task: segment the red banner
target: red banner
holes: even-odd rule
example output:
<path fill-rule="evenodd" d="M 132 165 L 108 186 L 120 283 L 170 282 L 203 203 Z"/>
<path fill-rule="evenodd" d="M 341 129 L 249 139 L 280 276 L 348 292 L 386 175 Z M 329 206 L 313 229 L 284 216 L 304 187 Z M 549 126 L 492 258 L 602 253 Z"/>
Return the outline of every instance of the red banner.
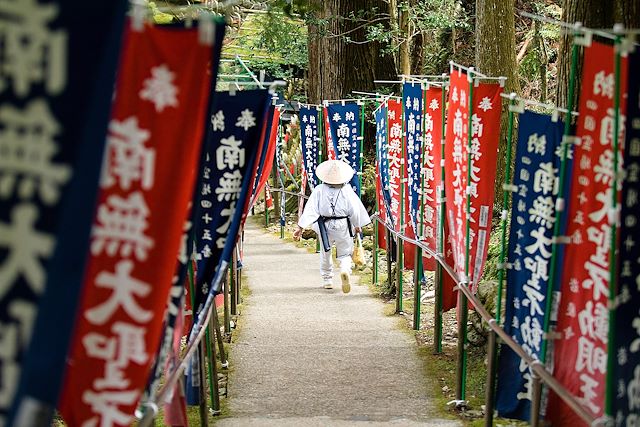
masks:
<path fill-rule="evenodd" d="M 152 356 L 159 344 L 163 316 L 175 268 L 187 206 L 193 194 L 195 166 L 198 162 L 209 98 L 213 88 L 209 77 L 212 58 L 212 46 L 200 43 L 198 29 L 187 30 L 147 26 L 138 32 L 130 28 L 125 34 L 118 80 L 104 159 L 97 211 L 91 234 L 91 252 L 75 335 L 69 358 L 60 410 L 67 424 L 75 426 L 86 425 L 129 426 L 140 396 L 148 378 Z"/>
<path fill-rule="evenodd" d="M 440 189 L 442 183 L 441 168 L 442 112 L 442 88 L 429 87 L 424 93 L 425 104 L 423 135 L 423 183 L 422 208 L 423 212 L 421 228 L 423 240 L 431 248 L 437 251 L 437 237 L 440 218 L 438 201 Z M 426 270 L 434 271 L 436 263 L 432 257 L 425 255 L 424 264 Z"/>
<path fill-rule="evenodd" d="M 332 138 L 331 133 L 330 121 L 327 107 L 323 107 L 323 115 L 325 123 L 325 132 L 326 140 L 325 138 L 326 146 L 327 160 L 334 160 L 337 158 L 336 155 Z"/>
<path fill-rule="evenodd" d="M 403 158 L 402 145 L 402 103 L 398 100 L 388 99 L 388 125 L 387 135 L 388 146 L 387 153 L 388 157 L 389 179 L 389 190 L 391 202 L 390 208 L 395 231 L 400 231 L 400 221 L 401 202 L 400 198 L 401 180 L 401 162 Z"/>
<path fill-rule="evenodd" d="M 381 178 L 378 164 L 376 164 L 376 196 L 379 216 L 382 221 L 386 222 L 387 215 L 386 213 L 386 209 L 384 205 L 382 190 Z M 378 244 L 379 248 L 386 250 L 386 235 L 384 227 L 379 226 L 378 231 Z"/>
<path fill-rule="evenodd" d="M 580 142 L 573 151 L 574 171 L 570 185 L 571 197 L 569 201 L 567 234 L 572 239 L 565 249 L 557 330 L 563 335 L 554 344 L 554 375 L 583 405 L 596 418 L 603 415 L 606 383 L 608 329 L 609 261 L 611 238 L 611 224 L 617 219 L 612 207 L 614 107 L 615 78 L 614 73 L 614 50 L 612 46 L 594 42 L 591 46 L 585 49 L 577 131 Z M 560 398 L 550 398 L 548 414 L 554 425 L 586 425 Z M 621 93 L 626 93 L 626 59 L 622 66 Z M 621 101 L 620 131 L 623 129 L 625 103 Z M 545 200 L 539 200 L 540 212 L 544 212 Z M 541 215 L 539 221 L 554 221 Z M 624 146 L 620 140 L 620 150 Z"/>
<path fill-rule="evenodd" d="M 270 130 L 270 134 L 268 142 L 269 146 L 268 147 L 263 165 L 261 168 L 261 175 L 255 178 L 260 180 L 256 187 L 255 196 L 256 199 L 260 193 L 267 183 L 267 182 L 272 170 L 276 147 L 276 143 L 278 132 L 278 126 L 281 113 L 280 108 L 275 108 L 275 109 Z M 270 193 L 267 189 L 265 195 L 267 193 L 270 199 Z M 255 204 L 255 200 L 251 200 L 251 205 Z M 273 207 L 272 203 L 271 206 L 267 206 L 267 208 Z M 264 128 L 268 127 L 266 122 Z"/>
<path fill-rule="evenodd" d="M 470 220 L 470 226 L 468 278 L 471 288 L 475 292 L 483 270 L 488 248 L 494 197 L 494 186 L 500 129 L 501 101 L 500 95 L 501 89 L 498 84 L 481 83 L 471 86 L 466 74 L 456 70 L 450 76 L 449 106 L 446 135 L 445 154 L 447 213 L 450 230 L 449 238 L 453 254 L 455 271 L 463 278 L 466 274 L 466 253 L 467 249 L 466 230 L 466 220 Z M 469 90 L 473 90 L 472 118 L 469 117 Z M 467 194 L 471 198 L 470 217 L 467 213 Z M 469 154 L 469 130 L 471 130 L 471 150 Z M 471 167 L 470 173 L 471 181 L 467 181 L 468 167 Z M 471 129 L 469 129 L 469 119 L 471 119 Z"/>

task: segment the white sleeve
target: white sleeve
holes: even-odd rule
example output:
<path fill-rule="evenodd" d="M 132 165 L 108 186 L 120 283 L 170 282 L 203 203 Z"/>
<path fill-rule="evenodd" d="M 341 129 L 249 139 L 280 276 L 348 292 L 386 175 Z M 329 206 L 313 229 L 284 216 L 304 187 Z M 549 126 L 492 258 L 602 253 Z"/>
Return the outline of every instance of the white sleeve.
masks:
<path fill-rule="evenodd" d="M 302 228 L 306 228 L 310 226 L 316 222 L 319 217 L 318 207 L 318 203 L 322 186 L 318 185 L 312 192 L 304 207 L 303 213 L 300 217 L 298 221 L 298 225 Z"/>
<path fill-rule="evenodd" d="M 353 191 L 350 185 L 345 185 L 345 188 L 348 188 L 347 193 L 351 207 L 350 221 L 354 227 L 362 227 L 372 222 L 371 221 L 369 215 L 357 194 Z"/>

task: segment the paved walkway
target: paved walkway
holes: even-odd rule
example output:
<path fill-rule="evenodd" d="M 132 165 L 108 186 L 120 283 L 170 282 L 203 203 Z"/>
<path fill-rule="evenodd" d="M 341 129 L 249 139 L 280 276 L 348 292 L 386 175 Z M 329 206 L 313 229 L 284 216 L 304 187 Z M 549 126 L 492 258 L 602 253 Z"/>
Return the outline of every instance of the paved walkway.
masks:
<path fill-rule="evenodd" d="M 233 367 L 229 380 L 229 407 L 231 418 L 219 420 L 216 425 L 228 427 L 239 426 L 459 426 L 457 422 L 435 419 L 420 361 L 417 356 L 415 340 L 408 334 L 397 329 L 396 318 L 383 315 L 383 304 L 369 294 L 365 286 L 353 286 L 350 294 L 343 295 L 340 288 L 339 275 L 334 276 L 334 290 L 323 290 L 318 270 L 318 254 L 310 254 L 265 232 L 249 221 L 245 234 L 245 271 L 252 294 L 244 304 L 239 333 L 230 355 Z"/>

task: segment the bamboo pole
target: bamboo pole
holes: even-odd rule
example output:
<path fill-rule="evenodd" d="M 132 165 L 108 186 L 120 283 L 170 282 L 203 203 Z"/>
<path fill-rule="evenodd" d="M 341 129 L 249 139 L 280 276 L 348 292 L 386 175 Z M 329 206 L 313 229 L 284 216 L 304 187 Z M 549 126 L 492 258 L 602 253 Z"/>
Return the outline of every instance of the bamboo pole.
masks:
<path fill-rule="evenodd" d="M 437 251 L 444 258 L 445 249 L 444 234 L 444 228 L 446 219 L 445 206 L 446 208 L 445 197 L 445 169 L 444 165 L 445 153 L 446 113 L 445 107 L 446 103 L 446 90 L 443 86 L 441 97 L 441 156 L 440 171 L 441 177 L 439 191 L 439 198 L 438 202 L 439 212 L 439 216 L 437 238 Z M 434 325 L 434 343 L 435 353 L 442 353 L 443 305 L 443 284 L 444 276 L 441 263 L 437 263 L 435 276 L 436 290 L 436 305 L 434 311 L 435 318 Z"/>
<path fill-rule="evenodd" d="M 543 338 L 540 356 L 541 363 L 545 365 L 547 361 L 548 343 L 551 338 L 551 313 L 553 305 L 554 291 L 558 265 L 559 251 L 559 247 L 558 238 L 563 231 L 561 225 L 563 221 L 565 185 L 567 177 L 567 161 L 569 150 L 569 138 L 571 134 L 571 116 L 567 115 L 565 119 L 562 146 L 562 155 L 560 165 L 558 188 L 558 199 L 556 204 L 555 219 L 552 243 L 551 248 L 552 251 L 549 268 L 549 278 L 547 287 L 545 312 L 543 326 Z M 572 56 L 569 80 L 567 111 L 573 111 L 574 97 L 579 51 L 579 45 L 574 42 L 572 48 Z M 539 411 L 534 413 L 533 408 L 540 408 L 540 402 L 534 402 L 532 405 L 532 411 L 530 419 L 537 422 L 540 415 Z M 577 31 L 574 36 L 578 35 Z"/>
<path fill-rule="evenodd" d="M 510 193 L 508 185 L 511 184 L 511 167 L 512 145 L 515 111 L 514 113 L 515 98 L 516 94 L 512 93 L 510 99 L 510 105 L 508 115 L 508 129 L 506 153 L 505 168 L 505 175 L 503 189 L 503 209 L 501 215 L 501 242 L 499 259 L 498 264 L 499 268 L 498 273 L 498 284 L 495 319 L 498 325 L 500 325 L 501 320 L 503 285 L 505 278 L 506 267 L 507 237 L 507 231 L 508 205 Z M 497 370 L 497 354 L 498 344 L 495 331 L 490 331 L 489 342 L 489 351 L 486 388 L 485 391 L 485 426 L 492 426 L 493 422 L 496 372 Z"/>
<path fill-rule="evenodd" d="M 467 351 L 466 352 L 467 339 L 468 300 L 464 293 L 460 291 L 459 296 L 460 316 L 458 338 L 458 368 L 457 395 L 457 400 L 461 401 L 465 401 L 466 395 L 466 383 Z M 469 191 L 466 191 L 466 208 L 465 221 L 466 225 L 465 238 L 465 280 L 458 286 L 463 287 L 472 285 L 472 281 L 470 277 L 470 246 L 471 242 L 470 237 L 471 195 Z M 467 174 L 467 188 L 470 184 L 471 180 L 472 125 L 473 105 L 473 90 L 474 88 L 472 74 L 474 70 L 470 67 L 468 75 L 469 85 L 469 97 L 468 101 L 469 111 L 468 117 Z"/>
<path fill-rule="evenodd" d="M 405 193 L 406 189 L 405 182 L 405 166 L 406 136 L 404 131 L 405 127 L 404 112 L 405 107 L 402 101 L 401 118 L 402 122 L 401 149 L 401 158 L 400 163 L 401 167 L 400 176 L 400 216 L 399 220 L 400 230 L 404 234 L 405 226 Z M 403 313 L 403 281 L 404 259 L 404 242 L 400 239 L 397 240 L 397 256 L 396 260 L 397 268 L 397 278 L 396 313 Z"/>
<path fill-rule="evenodd" d="M 422 249 L 416 245 L 415 251 L 414 270 L 414 302 L 413 325 L 413 330 L 419 330 L 421 321 L 421 280 L 424 275 L 422 261 Z M 422 172 L 424 161 L 424 142 L 421 144 L 419 164 L 421 180 L 419 197 L 420 213 L 419 229 L 417 239 L 418 240 L 424 236 L 424 204 L 425 178 Z M 425 129 L 425 125 L 424 114 L 426 109 L 425 106 L 426 90 L 423 89 L 421 103 L 421 135 L 422 141 L 424 141 Z"/>

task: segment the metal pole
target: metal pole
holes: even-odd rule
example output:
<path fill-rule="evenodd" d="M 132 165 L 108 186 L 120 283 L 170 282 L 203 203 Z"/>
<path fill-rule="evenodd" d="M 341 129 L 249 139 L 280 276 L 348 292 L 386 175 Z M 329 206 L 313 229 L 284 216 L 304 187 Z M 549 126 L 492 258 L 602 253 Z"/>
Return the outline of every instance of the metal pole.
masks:
<path fill-rule="evenodd" d="M 222 367 L 227 368 L 228 366 L 228 361 L 226 357 L 222 336 L 220 332 L 219 318 L 218 316 L 216 304 L 214 298 L 212 305 L 212 314 L 211 318 L 212 324 L 212 328 L 214 332 L 214 335 L 217 341 L 219 357 L 221 362 Z"/>
<path fill-rule="evenodd" d="M 414 277 L 413 275 L 414 283 L 414 301 L 413 324 L 413 330 L 420 330 L 420 305 L 421 294 L 420 267 L 422 256 L 422 252 L 420 248 L 416 247 L 415 251 L 414 264 Z"/>
<path fill-rule="evenodd" d="M 530 425 L 537 427 L 540 423 L 541 406 L 542 388 L 542 384 L 538 375 L 533 371 L 531 371 L 532 380 L 532 399 L 530 419 Z"/>
<path fill-rule="evenodd" d="M 209 384 L 210 398 L 212 413 L 216 415 L 220 413 L 219 386 L 218 381 L 217 365 L 215 347 L 212 343 L 210 332 L 212 329 L 211 321 L 210 324 L 207 328 L 205 341 L 207 350 L 209 374 Z"/>
<path fill-rule="evenodd" d="M 324 136 L 324 116 L 322 107 L 316 107 L 317 112 L 318 132 L 318 140 L 315 142 L 320 145 L 318 147 L 318 164 L 322 163 L 323 156 Z M 320 253 L 320 240 L 318 235 L 316 235 L 316 253 Z M 315 175 L 315 170 L 311 172 Z"/>
<path fill-rule="evenodd" d="M 205 365 L 206 344 L 204 340 L 200 344 L 198 351 L 199 357 L 199 368 L 200 372 L 199 379 L 199 404 L 200 426 L 208 426 L 208 416 L 207 405 L 206 392 L 205 369 L 206 363 Z"/>
<path fill-rule="evenodd" d="M 224 309 L 224 327 L 225 335 L 229 335 L 231 332 L 231 322 L 229 310 L 229 289 L 230 277 L 229 279 L 231 265 L 225 273 L 224 283 L 223 287 Z"/>
<path fill-rule="evenodd" d="M 506 153 L 505 168 L 505 176 L 503 190 L 503 207 L 501 217 L 501 244 L 499 260 L 497 299 L 496 304 L 496 322 L 500 325 L 501 320 L 503 285 L 506 269 L 505 267 L 507 247 L 507 225 L 509 194 L 508 186 L 511 182 L 511 169 L 512 143 L 514 123 L 514 113 L 513 108 L 516 94 L 512 92 L 510 100 L 508 116 L 509 125 L 508 129 Z M 498 345 L 494 331 L 489 331 L 489 352 L 487 373 L 486 396 L 485 425 L 489 426 L 493 425 L 494 401 L 495 385 L 497 366 L 497 353 Z"/>
<path fill-rule="evenodd" d="M 416 245 L 415 253 L 414 268 L 414 299 L 413 330 L 419 330 L 421 321 L 421 280 L 424 275 L 422 259 L 422 249 Z M 416 240 L 424 236 L 424 203 L 425 181 L 425 177 L 422 171 L 424 164 L 424 146 L 422 143 L 419 162 L 421 173 L 420 197 L 419 198 L 420 210 L 419 235 Z M 421 134 L 423 142 L 424 140 L 425 128 L 424 111 L 425 111 L 424 104 L 427 90 L 423 90 L 421 104 Z"/>
<path fill-rule="evenodd" d="M 460 320 L 458 331 L 458 366 L 457 399 L 464 402 L 466 395 L 466 368 L 467 356 L 466 352 L 467 330 L 468 306 L 467 298 L 463 292 L 459 292 Z M 465 217 L 466 227 L 465 238 L 466 242 L 465 259 L 465 281 L 459 285 L 460 287 L 469 286 L 471 283 L 469 271 L 470 255 L 470 227 L 471 205 L 471 195 L 467 190 L 466 205 L 466 213 Z M 473 79 L 470 73 L 467 74 L 469 82 L 469 95 L 468 104 L 469 108 L 468 125 L 468 144 L 467 149 L 468 153 L 467 162 L 467 187 L 471 181 L 472 122 L 473 108 Z"/>
<path fill-rule="evenodd" d="M 379 225 L 376 220 L 373 225 L 374 227 L 374 232 L 372 249 L 373 263 L 373 274 L 372 281 L 374 285 L 378 286 L 378 255 Z"/>
<path fill-rule="evenodd" d="M 617 352 L 612 350 L 616 348 L 615 340 L 616 336 L 616 311 L 615 307 L 617 292 L 616 274 L 617 270 L 616 250 L 617 246 L 618 225 L 616 220 L 612 221 L 611 228 L 609 266 L 609 302 L 608 306 L 609 318 L 607 365 L 607 375 L 605 399 L 605 413 L 608 419 L 613 420 L 614 400 L 616 392 L 616 386 L 614 372 L 617 361 Z M 614 29 L 616 33 L 615 44 L 615 78 L 613 140 L 613 149 L 614 157 L 612 186 L 612 211 L 617 213 L 618 205 L 618 172 L 620 160 L 619 143 L 620 138 L 621 66 L 621 25 L 617 25 Z"/>
<path fill-rule="evenodd" d="M 265 206 L 264 210 L 265 216 L 265 228 L 267 228 L 269 224 L 269 211 L 267 205 L 267 190 L 266 185 L 264 191 Z M 265 184 L 268 185 L 268 184 L 269 183 Z"/>
<path fill-rule="evenodd" d="M 444 260 L 445 247 L 444 240 L 444 227 L 446 219 L 446 215 L 445 210 L 446 206 L 445 199 L 445 169 L 444 165 L 445 153 L 445 143 L 446 121 L 445 113 L 446 97 L 446 91 L 444 85 L 442 89 L 441 100 L 441 160 L 440 169 L 441 175 L 438 206 L 440 210 L 439 213 L 437 252 L 442 255 Z M 434 278 L 436 285 L 436 303 L 434 311 L 435 320 L 434 323 L 434 343 L 435 353 L 442 353 L 443 303 L 443 284 L 444 276 L 442 266 L 438 261 Z"/>
<path fill-rule="evenodd" d="M 360 105 L 361 109 L 361 114 L 360 139 L 360 147 L 359 170 L 359 183 L 360 193 L 357 195 L 361 197 L 362 189 L 363 163 L 364 153 L 363 154 L 364 138 L 365 112 L 366 108 L 366 101 L 363 101 L 362 105 Z"/>
<path fill-rule="evenodd" d="M 396 313 L 403 313 L 403 286 L 402 282 L 403 266 L 403 241 L 398 238 L 396 242 L 396 307 Z"/>
<path fill-rule="evenodd" d="M 485 390 L 485 427 L 493 427 L 493 417 L 495 402 L 494 387 L 495 375 L 489 374 L 487 380 L 487 384 Z M 497 345 L 496 334 L 493 330 L 491 330 L 488 339 L 488 347 L 490 350 L 488 354 L 488 363 L 489 367 L 496 366 L 497 353 L 494 351 Z"/>
<path fill-rule="evenodd" d="M 237 251 L 236 260 L 236 304 L 239 305 L 242 303 L 241 291 L 242 287 L 242 269 L 238 266 L 241 264 L 240 255 L 241 251 L 242 243 L 244 239 L 244 230 L 240 232 L 240 238 L 238 243 L 236 247 Z"/>
<path fill-rule="evenodd" d="M 230 294 L 230 309 L 231 315 L 237 315 L 237 282 L 236 278 L 237 268 L 237 258 L 235 246 L 232 251 L 232 254 L 230 266 L 230 284 L 229 288 Z"/>

